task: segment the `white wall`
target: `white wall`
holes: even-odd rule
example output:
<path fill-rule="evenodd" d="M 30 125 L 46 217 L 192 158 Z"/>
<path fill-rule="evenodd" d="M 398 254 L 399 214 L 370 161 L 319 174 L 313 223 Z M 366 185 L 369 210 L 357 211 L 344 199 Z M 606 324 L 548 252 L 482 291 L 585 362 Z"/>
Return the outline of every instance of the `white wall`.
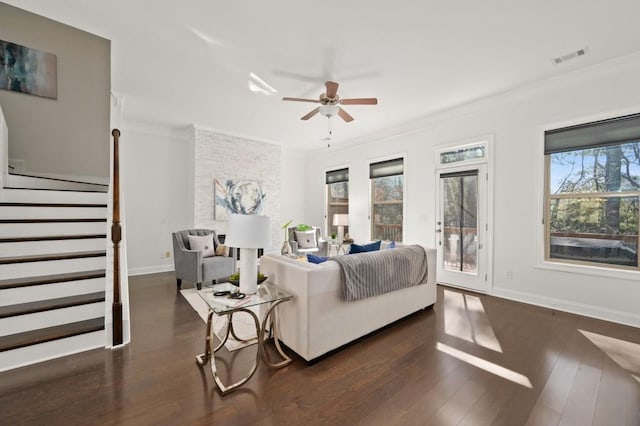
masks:
<path fill-rule="evenodd" d="M 0 104 L 0 192 L 2 189 L 4 184 L 8 182 L 8 127 Z"/>
<path fill-rule="evenodd" d="M 305 218 L 305 206 L 306 200 L 310 195 L 305 192 L 305 154 L 304 152 L 283 148 L 281 153 L 282 169 L 280 187 L 281 200 L 280 205 L 281 210 L 280 215 L 280 221 L 276 224 L 279 230 L 278 237 L 278 245 L 274 249 L 280 249 L 284 241 L 285 235 L 284 230 L 281 229 L 282 225 L 291 220 L 293 224 L 304 223 L 308 223 Z"/>
<path fill-rule="evenodd" d="M 214 221 L 214 181 L 231 179 L 259 181 L 266 195 L 264 215 L 271 217 L 271 227 L 272 243 L 270 247 L 264 247 L 267 251 L 276 249 L 280 240 L 279 228 L 281 208 L 281 165 L 282 157 L 280 145 L 225 134 L 196 127 L 194 132 L 195 138 L 195 188 L 194 197 L 195 201 L 194 220 L 196 228 L 214 229 L 218 234 L 226 234 L 227 226 L 227 221 Z"/>
<path fill-rule="evenodd" d="M 640 53 L 584 70 L 541 82 L 498 96 L 459 107 L 425 119 L 413 129 L 398 136 L 341 149 L 334 148 L 308 154 L 306 193 L 316 195 L 307 198 L 306 213 L 309 222 L 321 222 L 324 209 L 324 171 L 332 167 L 337 157 L 350 166 L 350 233 L 358 242 L 370 239 L 367 217 L 369 197 L 368 163 L 381 157 L 405 153 L 405 242 L 435 245 L 435 197 L 434 146 L 493 134 L 494 190 L 494 213 L 493 294 L 639 326 L 640 273 L 598 274 L 598 268 L 572 268 L 569 272 L 545 268 L 541 259 L 542 178 L 542 135 L 544 128 L 581 122 L 640 111 Z M 512 271 L 514 279 L 507 279 L 507 271 Z"/>
<path fill-rule="evenodd" d="M 272 250 L 280 250 L 284 234 L 279 230 L 283 222 L 292 219 L 296 222 L 304 222 L 304 174 L 305 157 L 303 153 L 276 145 L 222 134 L 198 128 L 185 129 L 180 131 L 126 122 L 121 124 L 121 185 L 125 194 L 126 245 L 129 274 L 133 275 L 174 270 L 171 232 L 196 227 L 210 227 L 223 234 L 227 223 L 213 221 L 213 177 L 264 180 L 267 185 L 267 214 L 272 218 L 273 238 Z M 221 155 L 223 160 L 212 160 L 214 155 Z M 168 251 L 171 257 L 163 257 Z"/>
<path fill-rule="evenodd" d="M 9 151 L 10 158 L 21 162 L 29 173 L 44 173 L 48 175 L 109 177 L 110 108 L 109 95 L 111 84 L 111 43 L 106 39 L 0 2 L 0 39 L 57 55 L 57 100 L 0 89 L 0 100 L 8 123 L 12 130 Z"/>
<path fill-rule="evenodd" d="M 120 148 L 121 156 L 121 183 L 125 197 L 125 204 L 127 259 L 130 275 L 172 270 L 174 267 L 171 231 L 190 228 L 188 197 L 188 149 L 187 132 L 148 126 L 132 123 L 123 123 Z"/>

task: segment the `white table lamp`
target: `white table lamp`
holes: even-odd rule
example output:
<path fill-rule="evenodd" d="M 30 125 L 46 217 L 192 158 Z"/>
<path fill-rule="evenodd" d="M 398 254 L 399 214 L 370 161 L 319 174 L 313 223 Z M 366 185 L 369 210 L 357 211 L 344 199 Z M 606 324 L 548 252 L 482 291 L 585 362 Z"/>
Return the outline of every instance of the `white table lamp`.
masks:
<path fill-rule="evenodd" d="M 344 227 L 349 225 L 349 215 L 347 214 L 334 214 L 333 217 L 333 225 L 338 227 L 338 239 L 340 242 L 344 241 Z"/>
<path fill-rule="evenodd" d="M 240 248 L 240 292 L 247 294 L 252 294 L 257 292 L 257 250 L 260 248 L 268 248 L 271 244 L 270 218 L 266 216 L 232 214 L 229 218 L 227 233 L 225 240 L 225 245 L 232 247 Z"/>

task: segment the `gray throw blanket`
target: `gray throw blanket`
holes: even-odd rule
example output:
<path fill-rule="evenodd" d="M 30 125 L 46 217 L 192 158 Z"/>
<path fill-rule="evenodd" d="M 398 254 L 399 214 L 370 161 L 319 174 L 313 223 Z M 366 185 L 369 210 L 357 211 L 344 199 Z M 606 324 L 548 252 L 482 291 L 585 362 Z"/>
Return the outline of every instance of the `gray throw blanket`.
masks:
<path fill-rule="evenodd" d="M 421 284 L 427 283 L 427 262 L 425 249 L 418 245 L 411 245 L 385 250 L 334 257 L 330 259 L 339 264 L 342 278 L 342 300 L 349 301 L 354 301 Z"/>

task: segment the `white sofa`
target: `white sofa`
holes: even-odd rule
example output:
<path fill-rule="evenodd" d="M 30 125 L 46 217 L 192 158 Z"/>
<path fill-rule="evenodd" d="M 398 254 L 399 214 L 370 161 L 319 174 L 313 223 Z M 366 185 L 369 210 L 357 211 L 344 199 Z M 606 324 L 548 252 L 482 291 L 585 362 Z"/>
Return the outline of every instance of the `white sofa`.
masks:
<path fill-rule="evenodd" d="M 340 267 L 336 262 L 328 261 L 320 264 L 306 263 L 275 254 L 267 254 L 260 259 L 260 271 L 267 275 L 270 282 L 294 295 L 294 300 L 281 304 L 278 308 L 278 319 L 280 340 L 304 359 L 309 361 L 410 314 L 433 305 L 436 301 L 436 250 L 425 248 L 427 253 L 428 277 L 428 284 L 415 286 L 358 301 L 346 302 L 341 300 L 341 278 Z"/>

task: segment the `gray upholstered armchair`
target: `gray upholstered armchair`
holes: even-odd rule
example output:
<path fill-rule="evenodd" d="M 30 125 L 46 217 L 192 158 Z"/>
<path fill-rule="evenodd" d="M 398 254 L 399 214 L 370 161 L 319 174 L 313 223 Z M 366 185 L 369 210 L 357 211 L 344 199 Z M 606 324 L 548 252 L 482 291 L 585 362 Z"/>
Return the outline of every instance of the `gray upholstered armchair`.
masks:
<path fill-rule="evenodd" d="M 175 268 L 177 283 L 177 288 L 181 289 L 182 279 L 195 283 L 198 289 L 202 289 L 202 283 L 208 281 L 213 281 L 230 276 L 236 271 L 236 262 L 234 249 L 230 249 L 230 255 L 204 257 L 202 251 L 192 250 L 189 241 L 189 235 L 200 236 L 213 234 L 214 245 L 218 248 L 219 243 L 215 231 L 204 229 L 192 229 L 188 230 L 173 232 L 172 234 Z"/>
<path fill-rule="evenodd" d="M 289 241 L 292 249 L 293 254 L 300 255 L 310 253 L 321 256 L 328 256 L 328 242 L 322 239 L 320 228 L 316 227 L 312 227 L 312 230 L 308 231 L 297 231 L 297 227 L 290 227 L 288 230 Z"/>

